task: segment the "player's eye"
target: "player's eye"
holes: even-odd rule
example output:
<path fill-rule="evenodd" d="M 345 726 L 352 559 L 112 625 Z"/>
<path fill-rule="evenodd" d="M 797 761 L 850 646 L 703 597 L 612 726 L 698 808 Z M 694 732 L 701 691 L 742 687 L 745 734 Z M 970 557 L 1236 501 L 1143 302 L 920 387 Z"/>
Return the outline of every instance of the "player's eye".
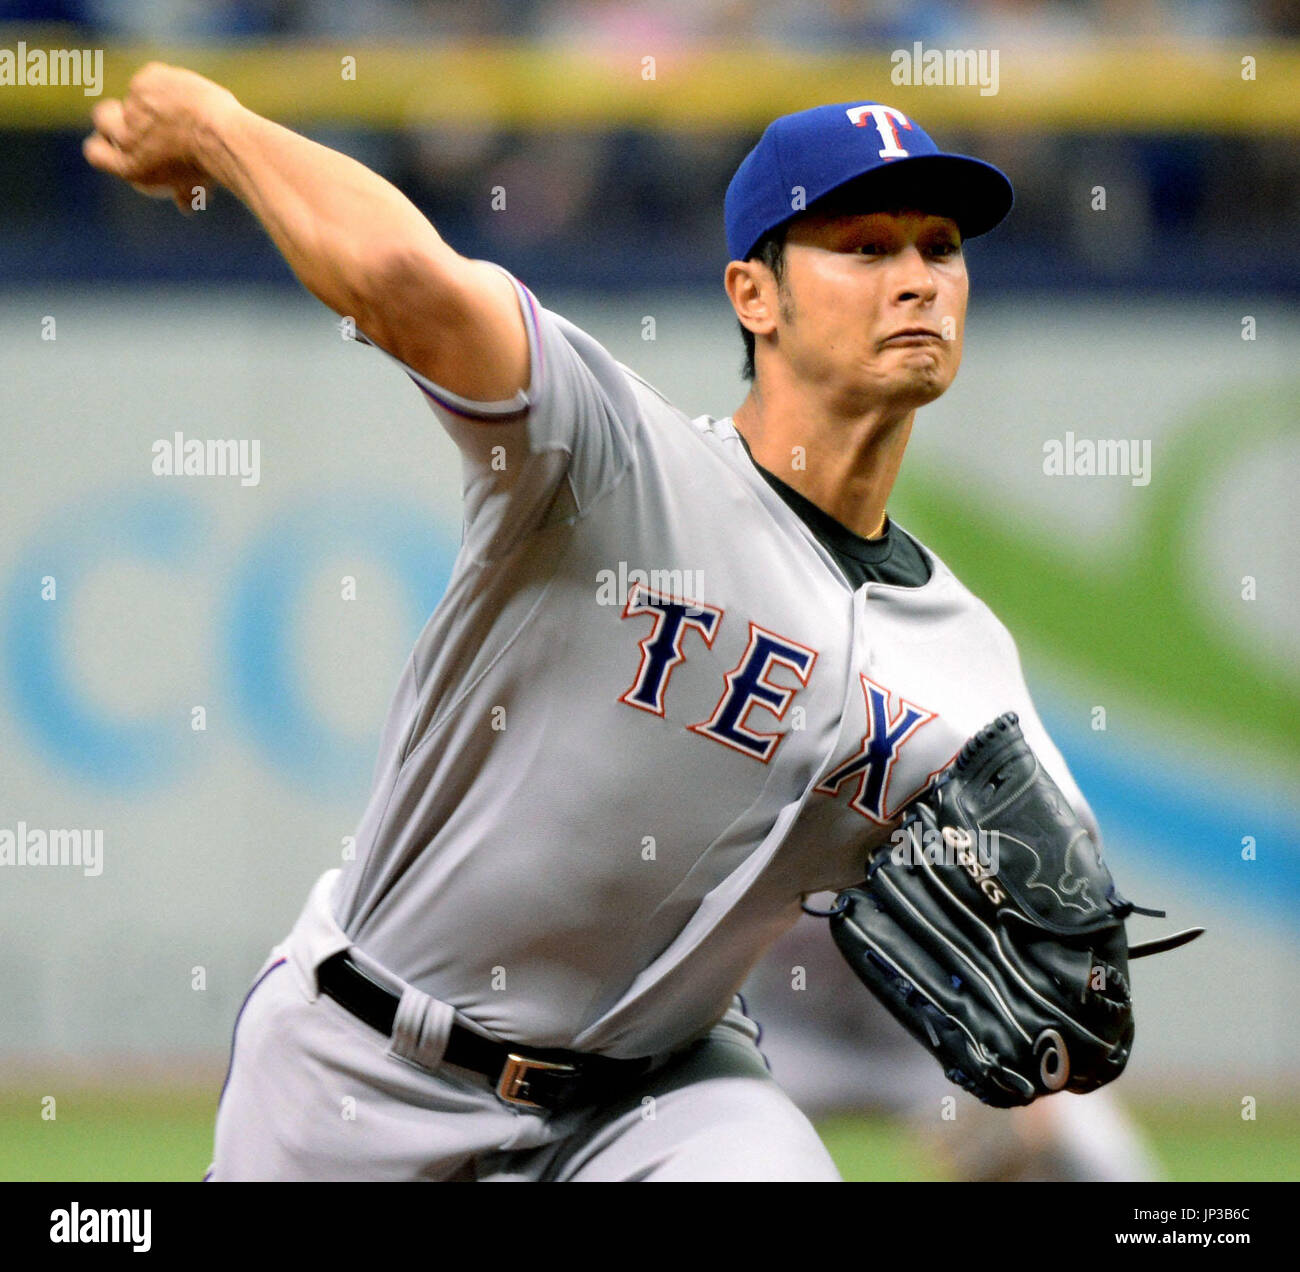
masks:
<path fill-rule="evenodd" d="M 882 255 L 887 254 L 888 249 L 884 244 L 876 242 L 857 245 L 854 249 L 856 254 L 867 256 Z"/>
<path fill-rule="evenodd" d="M 953 240 L 943 240 L 933 244 L 929 250 L 932 255 L 942 258 L 947 258 L 961 254 L 961 245 Z"/>

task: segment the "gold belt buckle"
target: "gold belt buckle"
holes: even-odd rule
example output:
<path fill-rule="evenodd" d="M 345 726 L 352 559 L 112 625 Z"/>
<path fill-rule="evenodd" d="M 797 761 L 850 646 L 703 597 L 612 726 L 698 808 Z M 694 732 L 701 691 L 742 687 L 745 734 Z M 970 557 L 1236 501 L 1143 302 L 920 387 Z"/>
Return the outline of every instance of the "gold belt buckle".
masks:
<path fill-rule="evenodd" d="M 523 1097 L 520 1092 L 527 1088 L 529 1070 L 565 1071 L 571 1073 L 577 1073 L 576 1065 L 532 1059 L 513 1053 L 509 1053 L 496 1088 L 496 1094 L 503 1100 L 513 1105 L 543 1110 L 544 1106 Z"/>

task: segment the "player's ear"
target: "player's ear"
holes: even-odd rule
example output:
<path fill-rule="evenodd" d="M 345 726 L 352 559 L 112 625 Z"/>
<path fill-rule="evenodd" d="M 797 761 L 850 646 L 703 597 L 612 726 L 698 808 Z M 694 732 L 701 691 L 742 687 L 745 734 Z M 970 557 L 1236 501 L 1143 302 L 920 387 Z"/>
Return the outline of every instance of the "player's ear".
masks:
<path fill-rule="evenodd" d="M 751 259 L 744 261 L 733 260 L 727 265 L 724 277 L 724 286 L 740 324 L 756 335 L 768 334 L 776 328 L 776 295 L 775 280 L 770 271 L 758 260 Z"/>

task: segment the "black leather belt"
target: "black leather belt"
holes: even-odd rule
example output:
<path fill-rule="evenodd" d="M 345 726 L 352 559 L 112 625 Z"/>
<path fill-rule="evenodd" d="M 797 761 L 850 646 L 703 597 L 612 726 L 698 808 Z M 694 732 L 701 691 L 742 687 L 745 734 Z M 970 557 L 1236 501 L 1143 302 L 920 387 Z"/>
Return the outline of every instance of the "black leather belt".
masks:
<path fill-rule="evenodd" d="M 556 1049 L 523 1049 L 493 1041 L 453 1022 L 443 1058 L 444 1062 L 479 1073 L 488 1079 L 500 1099 L 512 1105 L 556 1111 L 616 1094 L 619 1087 L 650 1070 L 651 1059 L 626 1060 Z M 317 968 L 318 989 L 384 1036 L 391 1037 L 401 997 L 372 978 L 344 950 L 330 957 Z"/>

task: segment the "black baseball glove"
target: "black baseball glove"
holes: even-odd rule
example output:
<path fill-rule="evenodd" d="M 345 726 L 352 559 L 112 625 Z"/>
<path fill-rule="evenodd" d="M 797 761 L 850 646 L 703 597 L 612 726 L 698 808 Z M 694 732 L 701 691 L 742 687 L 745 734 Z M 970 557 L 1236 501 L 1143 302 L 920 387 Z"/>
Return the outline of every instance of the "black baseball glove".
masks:
<path fill-rule="evenodd" d="M 858 976 L 921 1043 L 932 1049 L 948 1078 L 990 1105 L 1009 1108 L 1061 1090 L 1089 1092 L 1120 1076 L 1128 1060 L 1134 1034 L 1128 960 L 1174 947 L 1202 933 L 1198 927 L 1130 949 L 1123 923 L 1131 912 L 1161 915 L 1121 899 L 1096 843 L 1025 741 L 1014 713 L 1007 713 L 972 737 L 934 787 L 910 805 L 894 841 L 872 856 L 864 882 L 841 893 L 829 914 L 835 942 Z"/>

